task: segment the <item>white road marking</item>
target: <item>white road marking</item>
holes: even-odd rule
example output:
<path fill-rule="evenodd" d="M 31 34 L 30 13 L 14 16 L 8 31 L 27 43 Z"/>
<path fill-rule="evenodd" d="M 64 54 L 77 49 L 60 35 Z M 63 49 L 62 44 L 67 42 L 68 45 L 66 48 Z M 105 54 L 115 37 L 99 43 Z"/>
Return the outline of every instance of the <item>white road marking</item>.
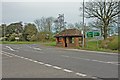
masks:
<path fill-rule="evenodd" d="M 40 64 L 45 64 L 42 62 L 37 62 Z"/>
<path fill-rule="evenodd" d="M 68 72 L 74 72 L 72 71 L 67 69 L 63 69 L 63 71 Z"/>
<path fill-rule="evenodd" d="M 9 54 L 11 55 L 15 56 L 15 54 Z M 10 53 L 6 53 L 8 54 Z"/>
<path fill-rule="evenodd" d="M 97 77 L 96 77 L 92 77 L 90 78 L 97 79 Z"/>
<path fill-rule="evenodd" d="M 10 54 L 10 53 L 2 51 L 2 53 L 5 53 Z"/>
<path fill-rule="evenodd" d="M 28 60 L 30 59 L 27 58 L 23 58 Z M 21 57 L 20 56 L 20 58 L 21 58 Z"/>
<path fill-rule="evenodd" d="M 115 64 L 119 62 L 108 62 L 106 63 L 111 63 Z"/>
<path fill-rule="evenodd" d="M 2 55 L 8 56 L 9 57 L 14 57 L 7 54 L 3 53 Z"/>
<path fill-rule="evenodd" d="M 102 61 L 97 60 L 99 61 L 97 61 L 96 59 L 96 62 L 106 63 L 108 62 Z"/>
<path fill-rule="evenodd" d="M 78 73 L 76 73 L 76 75 L 86 77 L 84 76 L 88 76 L 86 74 Z"/>
<path fill-rule="evenodd" d="M 37 48 L 33 48 L 37 50 L 41 50 L 43 49 Z"/>
<path fill-rule="evenodd" d="M 34 60 L 33 62 L 37 63 L 39 62 Z"/>
<path fill-rule="evenodd" d="M 20 56 L 10 53 L 3 51 L 2 52 L 10 55 L 15 56 L 20 58 L 22 56 Z"/>
<path fill-rule="evenodd" d="M 13 55 L 7 52 L 2 51 L 2 53 L 0 53 L 9 57 L 13 57 L 15 55 L 11 56 L 11 55 Z"/>
<path fill-rule="evenodd" d="M 32 59 L 28 59 L 30 61 L 34 61 Z"/>
<path fill-rule="evenodd" d="M 52 66 L 53 68 L 58 69 L 63 69 L 61 68 L 56 66 Z"/>
<path fill-rule="evenodd" d="M 5 47 L 9 48 L 11 51 L 15 51 L 15 50 L 8 46 Z"/>
<path fill-rule="evenodd" d="M 66 50 L 79 51 L 90 52 L 97 53 L 106 54 L 119 55 L 118 53 L 112 53 L 106 52 L 94 51 L 85 50 L 75 49 L 63 49 Z"/>
<path fill-rule="evenodd" d="M 12 54 L 15 56 L 20 58 L 21 56 L 16 55 Z"/>
<path fill-rule="evenodd" d="M 104 63 L 111 64 L 120 65 L 118 64 L 117 63 L 116 61 L 116 63 L 112 62 L 114 63 L 110 62 L 102 61 L 99 60 L 89 59 L 77 57 L 72 57 L 64 55 L 60 55 L 67 58 L 71 58 L 84 60 L 97 62 Z"/>
<path fill-rule="evenodd" d="M 53 65 L 48 64 L 44 64 L 44 65 L 49 67 Z"/>
<path fill-rule="evenodd" d="M 31 61 L 36 63 L 43 64 L 46 66 L 52 67 L 56 69 L 60 69 L 59 70 L 61 69 L 66 72 L 70 72 L 68 73 L 75 72 L 67 69 L 63 69 L 57 66 L 53 66 L 49 64 L 45 64 L 45 63 L 34 60 L 33 60 L 29 58 L 24 57 L 16 55 L 11 53 L 5 52 L 6 53 L 20 58 Z M 76 75 L 83 76 L 83 77 L 87 76 L 87 75 L 80 73 L 75 73 Z M 3 50 L 2 52 L 4 52 Z"/>
<path fill-rule="evenodd" d="M 93 61 L 98 62 L 98 60 L 90 60 Z M 99 62 L 100 62 L 100 61 L 99 60 Z"/>
<path fill-rule="evenodd" d="M 119 62 L 106 62 L 110 64 L 120 65 Z"/>
<path fill-rule="evenodd" d="M 25 57 L 21 57 L 19 58 L 23 58 Z"/>

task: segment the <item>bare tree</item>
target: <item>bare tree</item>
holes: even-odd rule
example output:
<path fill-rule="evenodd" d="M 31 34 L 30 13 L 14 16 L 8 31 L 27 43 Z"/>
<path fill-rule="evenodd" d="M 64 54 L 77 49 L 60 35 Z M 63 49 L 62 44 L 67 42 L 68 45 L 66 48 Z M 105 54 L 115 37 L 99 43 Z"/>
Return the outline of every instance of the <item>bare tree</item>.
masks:
<path fill-rule="evenodd" d="M 57 18 L 54 22 L 54 26 L 53 31 L 54 29 L 55 33 L 59 33 L 60 32 L 60 28 L 59 25 Z"/>
<path fill-rule="evenodd" d="M 71 23 L 70 22 L 67 26 L 68 30 L 69 29 L 75 28 L 75 25 Z"/>
<path fill-rule="evenodd" d="M 108 2 L 104 1 L 103 3 L 102 0 L 99 1 L 94 2 L 96 1 L 93 2 L 86 2 L 85 7 L 85 11 L 87 19 L 88 18 L 95 18 L 99 19 L 102 23 L 103 31 L 104 32 L 103 35 L 104 39 L 106 39 L 108 34 L 107 35 L 109 24 L 112 23 L 116 22 L 116 19 L 118 15 L 120 12 L 119 8 L 118 10 L 119 4 L 117 3 L 120 3 L 120 2 L 116 2 L 112 0 L 111 0 Z"/>
<path fill-rule="evenodd" d="M 82 24 L 83 26 L 82 22 L 78 23 L 77 22 L 74 24 L 75 28 L 79 29 L 77 30 L 82 30 Z"/>
<path fill-rule="evenodd" d="M 54 19 L 55 28 L 53 29 L 57 31 L 55 32 L 60 32 L 65 29 L 66 29 L 66 23 L 68 23 L 64 21 L 64 14 L 59 14 L 59 15 L 56 19 L 55 21 Z"/>
<path fill-rule="evenodd" d="M 35 25 L 36 24 L 39 31 L 45 31 L 46 25 L 46 19 L 47 18 L 43 17 L 42 18 L 34 20 Z"/>
<path fill-rule="evenodd" d="M 33 22 L 36 24 L 39 31 L 50 31 L 51 33 L 51 29 L 53 21 L 54 18 L 52 17 L 47 17 L 49 18 L 42 17 L 41 19 L 37 19 Z"/>
<path fill-rule="evenodd" d="M 52 26 L 54 19 L 53 17 L 50 17 L 46 18 L 46 25 L 47 31 L 51 32 Z"/>
<path fill-rule="evenodd" d="M 40 22 L 41 23 L 40 19 L 35 19 L 37 20 L 34 20 L 35 25 L 36 24 L 38 31 L 42 31 L 41 30 L 40 26 L 41 28 L 40 24 L 41 26 Z"/>
<path fill-rule="evenodd" d="M 98 19 L 97 19 L 94 21 L 89 23 L 89 25 L 91 28 L 95 28 L 100 29 L 101 33 L 101 35 L 102 37 L 104 32 L 103 31 L 103 26 L 102 22 Z"/>

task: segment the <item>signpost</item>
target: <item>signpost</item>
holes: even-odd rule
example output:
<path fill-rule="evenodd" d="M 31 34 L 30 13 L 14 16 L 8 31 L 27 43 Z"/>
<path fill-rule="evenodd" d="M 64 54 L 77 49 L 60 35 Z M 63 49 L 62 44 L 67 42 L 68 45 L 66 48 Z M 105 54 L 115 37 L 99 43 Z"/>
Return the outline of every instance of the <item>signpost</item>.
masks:
<path fill-rule="evenodd" d="M 96 38 L 97 42 L 97 49 L 98 47 L 98 40 L 102 37 L 99 35 L 101 35 L 99 31 L 89 31 L 91 32 L 86 32 L 86 38 L 89 38 L 87 37 L 92 38 Z"/>

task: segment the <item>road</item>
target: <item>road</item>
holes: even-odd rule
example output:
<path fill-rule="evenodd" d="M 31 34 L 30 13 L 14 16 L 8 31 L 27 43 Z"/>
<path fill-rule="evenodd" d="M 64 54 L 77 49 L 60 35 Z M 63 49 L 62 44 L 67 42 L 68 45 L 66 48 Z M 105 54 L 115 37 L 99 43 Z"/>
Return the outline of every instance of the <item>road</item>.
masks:
<path fill-rule="evenodd" d="M 118 65 L 119 67 L 118 58 L 118 54 L 108 53 L 95 52 L 78 50 L 76 49 L 61 48 L 55 47 L 48 47 L 38 44 L 6 44 L 2 45 L 2 77 L 5 78 L 94 78 L 92 79 L 101 78 L 118 78 Z"/>

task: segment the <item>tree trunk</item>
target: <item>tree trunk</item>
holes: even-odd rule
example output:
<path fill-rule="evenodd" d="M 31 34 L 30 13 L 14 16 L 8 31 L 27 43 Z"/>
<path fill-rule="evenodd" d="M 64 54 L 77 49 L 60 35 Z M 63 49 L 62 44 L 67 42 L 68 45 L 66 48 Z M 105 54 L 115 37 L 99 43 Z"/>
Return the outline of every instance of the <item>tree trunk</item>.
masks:
<path fill-rule="evenodd" d="M 107 30 L 108 24 L 107 26 L 105 22 L 104 24 L 104 40 L 108 39 L 107 38 Z"/>
<path fill-rule="evenodd" d="M 103 36 L 103 30 L 101 25 L 101 36 Z"/>
<path fill-rule="evenodd" d="M 51 26 L 49 22 L 48 26 L 49 28 L 49 32 L 51 32 Z"/>

